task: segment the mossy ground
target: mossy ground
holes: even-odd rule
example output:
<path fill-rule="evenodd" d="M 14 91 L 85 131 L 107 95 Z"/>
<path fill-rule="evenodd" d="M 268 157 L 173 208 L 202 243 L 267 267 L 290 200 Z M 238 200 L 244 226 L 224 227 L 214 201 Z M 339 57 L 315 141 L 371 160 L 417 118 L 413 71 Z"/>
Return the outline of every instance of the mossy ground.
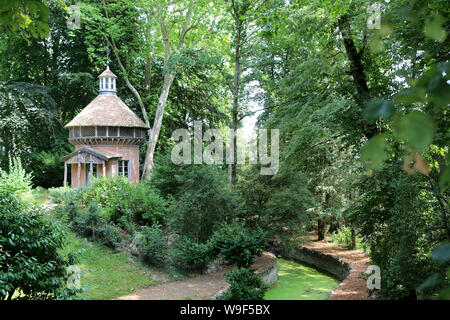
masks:
<path fill-rule="evenodd" d="M 339 283 L 339 281 L 312 268 L 308 267 L 296 262 L 283 259 L 278 259 L 278 279 L 274 287 L 267 292 L 265 296 L 265 300 L 322 300 L 327 298 L 330 293 Z"/>

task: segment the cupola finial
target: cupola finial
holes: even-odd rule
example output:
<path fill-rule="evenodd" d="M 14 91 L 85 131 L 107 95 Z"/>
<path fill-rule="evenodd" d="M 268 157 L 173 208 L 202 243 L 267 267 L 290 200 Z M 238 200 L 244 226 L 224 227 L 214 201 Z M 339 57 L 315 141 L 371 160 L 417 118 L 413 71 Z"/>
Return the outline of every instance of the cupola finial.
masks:
<path fill-rule="evenodd" d="M 109 58 L 110 50 L 108 46 L 103 47 L 105 48 L 107 54 L 106 65 L 106 70 L 98 76 L 99 80 L 99 94 L 102 95 L 115 95 L 116 93 L 116 80 L 117 76 L 113 74 L 110 70 L 109 65 Z"/>

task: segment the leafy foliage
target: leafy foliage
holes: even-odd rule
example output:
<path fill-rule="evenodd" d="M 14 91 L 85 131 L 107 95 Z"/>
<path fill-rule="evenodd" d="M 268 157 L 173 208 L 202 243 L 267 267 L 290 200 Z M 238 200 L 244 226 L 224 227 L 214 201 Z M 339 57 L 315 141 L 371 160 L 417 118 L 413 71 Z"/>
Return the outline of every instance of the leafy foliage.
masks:
<path fill-rule="evenodd" d="M 240 268 L 248 268 L 253 264 L 255 257 L 260 256 L 262 253 L 265 246 L 266 238 L 266 233 L 259 228 L 258 228 L 251 232 L 245 229 L 242 223 L 233 222 L 235 223 L 224 225 L 212 235 L 209 244 L 212 256 L 223 256 L 226 261 L 230 263 L 235 264 Z"/>
<path fill-rule="evenodd" d="M 47 222 L 43 220 L 43 213 L 40 209 L 23 204 L 8 188 L 0 188 L 0 195 L 0 297 L 9 299 L 13 298 L 22 299 L 56 299 L 67 298 L 74 295 L 78 290 L 66 288 L 66 268 L 74 263 L 74 256 L 63 257 L 59 252 L 64 243 L 64 232 L 60 225 Z"/>
<path fill-rule="evenodd" d="M 104 211 L 107 218 L 115 223 L 121 223 L 125 226 L 128 223 L 138 223 L 151 225 L 162 222 L 166 206 L 166 201 L 160 197 L 158 191 L 148 183 L 132 185 L 130 181 L 123 177 L 119 177 L 111 179 L 106 179 L 101 177 L 94 180 L 90 185 L 83 189 L 81 197 L 83 204 L 88 204 L 95 200 Z"/>
<path fill-rule="evenodd" d="M 14 193 L 18 198 L 22 199 L 22 201 L 31 202 L 32 198 L 31 191 L 32 175 L 26 172 L 23 167 L 20 158 L 13 158 L 9 157 L 9 167 L 8 171 L 0 170 L 0 189 L 8 190 Z"/>
<path fill-rule="evenodd" d="M 139 233 L 138 244 L 141 248 L 142 255 L 145 261 L 150 264 L 158 267 L 162 267 L 166 261 L 167 245 L 164 233 L 160 227 L 160 226 L 155 225 L 151 227 L 143 226 L 141 232 Z"/>
<path fill-rule="evenodd" d="M 202 165 L 186 167 L 182 174 L 176 178 L 179 185 L 178 192 L 174 197 L 168 209 L 168 222 L 175 232 L 182 236 L 185 236 L 196 242 L 205 243 L 224 221 L 230 221 L 235 214 L 237 207 L 237 200 L 231 191 L 224 175 L 219 169 L 213 166 Z"/>
<path fill-rule="evenodd" d="M 197 271 L 196 270 L 202 271 L 210 260 L 210 248 L 209 243 L 207 244 L 193 242 L 193 241 L 186 237 L 180 237 L 171 244 L 170 254 L 172 261 L 175 265 L 179 266 L 184 269 Z"/>
<path fill-rule="evenodd" d="M 255 274 L 252 270 L 243 268 L 233 270 L 225 275 L 226 280 L 230 283 L 230 287 L 224 292 L 220 298 L 224 300 L 262 300 L 267 289 L 267 287 L 262 281 L 260 276 Z"/>

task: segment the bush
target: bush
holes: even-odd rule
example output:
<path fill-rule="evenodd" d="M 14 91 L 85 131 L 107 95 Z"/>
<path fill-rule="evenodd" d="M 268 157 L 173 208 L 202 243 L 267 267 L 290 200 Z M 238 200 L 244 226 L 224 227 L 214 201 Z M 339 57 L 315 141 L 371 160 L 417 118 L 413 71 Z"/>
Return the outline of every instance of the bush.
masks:
<path fill-rule="evenodd" d="M 56 186 L 61 186 L 64 181 L 60 178 L 63 176 L 64 168 L 64 163 L 60 161 L 60 158 L 66 154 L 71 151 L 65 149 L 61 150 L 54 150 L 54 149 L 49 152 L 44 151 L 31 153 L 29 158 L 31 171 L 34 173 L 33 181 L 34 185 L 43 186 L 41 187 L 48 188 Z"/>
<path fill-rule="evenodd" d="M 155 225 L 151 227 L 143 226 L 141 231 L 138 237 L 138 245 L 141 249 L 142 255 L 145 261 L 150 264 L 158 267 L 162 267 L 166 261 L 167 247 L 166 240 L 164 236 L 164 233 L 160 227 Z"/>
<path fill-rule="evenodd" d="M 252 231 L 247 230 L 242 223 L 235 222 L 231 224 L 225 224 L 213 234 L 209 243 L 212 256 L 222 255 L 227 262 L 235 264 L 239 267 L 248 267 L 252 265 L 256 256 L 260 256 L 262 253 L 266 243 L 266 233 L 259 228 Z"/>
<path fill-rule="evenodd" d="M 52 202 L 56 204 L 65 203 L 78 200 L 79 195 L 79 191 L 80 190 L 69 187 L 60 187 L 56 188 L 52 188 L 48 189 L 50 198 Z"/>
<path fill-rule="evenodd" d="M 151 225 L 162 222 L 162 218 L 165 210 L 166 204 L 165 200 L 161 198 L 157 190 L 147 182 L 135 185 L 132 185 L 130 181 L 123 177 L 111 178 L 106 179 L 102 177 L 94 180 L 92 184 L 83 189 L 82 194 L 82 204 L 88 204 L 95 200 L 101 207 L 105 209 L 104 213 L 106 218 L 122 226 L 127 229 L 134 229 L 133 224 L 140 224 Z"/>
<path fill-rule="evenodd" d="M 178 266 L 184 269 L 191 270 L 203 270 L 210 259 L 209 256 L 209 250 L 208 245 L 194 242 L 185 237 L 180 237 L 175 241 L 171 247 L 171 257 L 173 262 Z"/>
<path fill-rule="evenodd" d="M 182 175 L 177 178 L 180 184 L 179 190 L 168 209 L 169 224 L 177 234 L 187 237 L 193 241 L 199 243 L 205 243 L 210 238 L 214 231 L 218 229 L 223 222 L 229 222 L 234 217 L 238 203 L 236 199 L 232 193 L 226 177 L 217 167 L 205 165 L 206 166 L 189 166 L 184 170 Z"/>
<path fill-rule="evenodd" d="M 244 268 L 240 268 L 225 274 L 225 277 L 230 286 L 223 294 L 219 299 L 228 300 L 262 300 L 268 288 L 268 286 L 264 284 L 260 276 L 255 274 L 252 270 Z"/>
<path fill-rule="evenodd" d="M 130 181 L 123 177 L 109 178 L 100 177 L 98 178 L 94 178 L 92 183 L 88 186 L 82 189 L 81 200 L 81 205 L 88 205 L 95 200 L 101 208 L 111 208 L 112 212 L 111 219 L 116 222 L 122 212 L 125 210 L 132 188 Z"/>
<path fill-rule="evenodd" d="M 49 299 L 64 298 L 76 294 L 75 290 L 66 289 L 66 268 L 74 263 L 73 254 L 65 258 L 58 253 L 63 248 L 64 232 L 60 226 L 43 221 L 43 212 L 36 207 L 30 207 L 23 203 L 12 192 L 1 188 L 0 194 L 0 299 L 10 299 L 17 290 L 22 295 L 15 298 L 20 299 Z"/>
<path fill-rule="evenodd" d="M 0 170 L 0 189 L 6 190 L 13 193 L 23 201 L 31 205 L 33 198 L 31 191 L 32 179 L 32 175 L 28 173 L 23 169 L 21 161 L 19 157 L 13 158 L 9 157 L 9 166 L 8 171 Z"/>
<path fill-rule="evenodd" d="M 133 216 L 135 221 L 140 224 L 154 225 L 162 222 L 166 206 L 166 202 L 159 194 L 158 190 L 154 188 L 147 182 L 143 182 L 132 187 L 132 191 L 128 200 L 128 208 L 133 212 Z"/>
<path fill-rule="evenodd" d="M 77 212 L 72 224 L 71 223 L 72 230 L 81 235 L 87 237 L 91 237 L 99 240 L 104 244 L 110 247 L 115 248 L 120 244 L 121 240 L 121 236 L 118 228 L 112 225 L 108 224 L 106 220 L 101 217 L 99 208 L 97 204 L 94 200 L 89 206 L 88 211 L 73 211 Z"/>

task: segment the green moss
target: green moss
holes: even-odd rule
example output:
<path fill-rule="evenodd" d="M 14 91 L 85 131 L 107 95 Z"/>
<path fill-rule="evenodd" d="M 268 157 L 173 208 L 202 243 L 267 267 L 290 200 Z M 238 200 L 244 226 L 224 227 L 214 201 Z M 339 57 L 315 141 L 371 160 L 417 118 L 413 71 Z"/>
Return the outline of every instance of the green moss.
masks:
<path fill-rule="evenodd" d="M 265 300 L 322 300 L 327 298 L 330 293 L 339 283 L 339 281 L 312 268 L 303 265 L 299 263 L 282 259 L 278 259 L 278 279 L 274 287 L 267 292 L 265 296 Z"/>

